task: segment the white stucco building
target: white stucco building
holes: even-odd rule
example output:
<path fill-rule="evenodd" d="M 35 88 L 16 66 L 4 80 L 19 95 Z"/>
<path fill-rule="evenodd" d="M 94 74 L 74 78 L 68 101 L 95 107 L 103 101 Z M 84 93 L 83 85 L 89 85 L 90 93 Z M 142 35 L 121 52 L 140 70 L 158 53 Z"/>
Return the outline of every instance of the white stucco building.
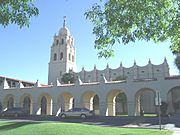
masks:
<path fill-rule="evenodd" d="M 24 107 L 29 109 L 30 114 L 39 115 L 56 115 L 63 110 L 67 110 L 73 107 L 85 107 L 91 110 L 95 110 L 96 114 L 107 116 L 114 116 L 120 114 L 127 114 L 130 116 L 139 116 L 141 108 L 147 113 L 157 113 L 157 106 L 155 102 L 157 93 L 160 92 L 161 101 L 167 103 L 168 107 L 168 112 L 177 113 L 180 111 L 180 76 L 171 76 L 169 73 L 169 67 L 166 59 L 164 59 L 162 64 L 157 65 L 153 65 L 150 60 L 147 60 L 147 65 L 143 66 L 137 66 L 135 61 L 131 68 L 124 67 L 121 62 L 117 69 L 111 69 L 109 65 L 106 66 L 104 70 L 98 70 L 95 65 L 93 71 L 85 71 L 84 66 L 80 72 L 76 72 L 76 50 L 74 44 L 74 40 L 66 24 L 66 18 L 64 18 L 63 27 L 60 29 L 58 34 L 54 36 L 54 40 L 51 47 L 51 51 L 48 74 L 48 85 L 43 85 L 38 82 L 34 83 L 0 76 L 0 108 L 3 110 L 12 107 Z M 75 81 L 73 84 L 64 84 L 60 81 L 64 73 L 70 72 L 68 71 L 74 71 Z"/>

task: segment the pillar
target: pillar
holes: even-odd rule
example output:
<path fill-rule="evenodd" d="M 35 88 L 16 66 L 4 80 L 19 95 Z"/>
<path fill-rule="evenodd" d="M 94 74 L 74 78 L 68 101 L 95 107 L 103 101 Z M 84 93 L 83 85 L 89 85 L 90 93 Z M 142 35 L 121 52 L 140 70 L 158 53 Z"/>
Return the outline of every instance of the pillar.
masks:
<path fill-rule="evenodd" d="M 102 116 L 107 116 L 107 110 L 106 99 L 103 97 L 99 97 L 99 107 L 100 113 L 98 113 Z"/>

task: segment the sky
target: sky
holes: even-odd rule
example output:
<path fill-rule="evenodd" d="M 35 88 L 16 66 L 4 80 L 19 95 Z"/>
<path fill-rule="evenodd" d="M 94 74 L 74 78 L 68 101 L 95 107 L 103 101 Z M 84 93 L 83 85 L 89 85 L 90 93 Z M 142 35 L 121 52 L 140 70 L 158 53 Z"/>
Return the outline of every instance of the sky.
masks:
<path fill-rule="evenodd" d="M 29 28 L 25 27 L 21 29 L 16 25 L 10 25 L 4 28 L 4 27 L 0 25 L 0 76 L 4 76 L 17 79 L 31 81 L 36 82 L 37 79 L 42 83 L 47 84 L 48 78 L 48 65 L 50 58 L 50 48 L 53 42 L 53 38 L 54 34 L 58 34 L 58 32 L 63 25 L 63 16 L 67 16 L 67 26 L 75 40 L 77 67 L 77 71 L 81 71 L 83 66 L 87 71 L 93 70 L 95 64 L 99 70 L 106 68 L 107 62 L 111 68 L 118 68 L 121 61 L 124 67 L 132 67 L 135 59 L 138 66 L 144 66 L 148 64 L 148 60 L 151 59 L 151 62 L 156 65 L 163 63 L 165 56 L 170 68 L 170 74 L 175 75 L 179 73 L 174 63 L 174 57 L 169 48 L 170 42 L 155 43 L 151 42 L 139 41 L 126 45 L 126 46 L 117 44 L 113 49 L 115 50 L 115 56 L 111 58 L 107 59 L 101 58 L 100 60 L 97 55 L 98 51 L 94 49 L 94 43 L 95 37 L 92 33 L 93 27 L 92 23 L 87 20 L 84 15 L 85 11 L 89 9 L 94 3 L 99 2 L 99 0 L 81 1 L 83 0 L 60 0 L 44 1 L 36 0 L 35 4 L 39 9 L 40 13 L 38 17 L 33 17 L 30 21 L 31 23 Z"/>

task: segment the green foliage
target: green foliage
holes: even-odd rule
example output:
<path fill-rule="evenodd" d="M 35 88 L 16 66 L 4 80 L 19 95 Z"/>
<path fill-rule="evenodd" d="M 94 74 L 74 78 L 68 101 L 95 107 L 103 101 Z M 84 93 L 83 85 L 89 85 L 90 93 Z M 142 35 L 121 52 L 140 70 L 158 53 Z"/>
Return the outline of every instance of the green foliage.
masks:
<path fill-rule="evenodd" d="M 61 81 L 66 84 L 70 83 L 74 83 L 74 74 L 71 72 L 67 73 L 65 73 L 62 78 Z"/>
<path fill-rule="evenodd" d="M 0 24 L 5 27 L 6 26 L 10 24 L 17 24 L 21 29 L 24 26 L 29 26 L 30 22 L 29 22 L 31 17 L 33 16 L 37 16 L 39 13 L 39 12 L 38 8 L 35 7 L 33 3 L 33 0 L 0 0 Z"/>
<path fill-rule="evenodd" d="M 135 42 L 137 40 L 144 40 L 149 41 L 151 40 L 155 42 L 161 42 L 169 39 L 172 44 L 170 48 L 174 54 L 180 54 L 180 30 L 179 26 L 180 22 L 180 0 L 110 0 L 106 1 L 100 0 L 103 2 L 99 4 L 95 4 L 87 11 L 85 13 L 86 18 L 90 20 L 94 24 L 93 33 L 96 37 L 95 42 L 95 48 L 99 50 L 98 56 L 107 58 L 112 56 L 114 52 L 112 48 L 117 41 L 117 43 L 125 45 L 131 42 Z"/>
<path fill-rule="evenodd" d="M 175 64 L 179 71 L 180 71 L 180 55 L 177 55 L 175 59 Z"/>

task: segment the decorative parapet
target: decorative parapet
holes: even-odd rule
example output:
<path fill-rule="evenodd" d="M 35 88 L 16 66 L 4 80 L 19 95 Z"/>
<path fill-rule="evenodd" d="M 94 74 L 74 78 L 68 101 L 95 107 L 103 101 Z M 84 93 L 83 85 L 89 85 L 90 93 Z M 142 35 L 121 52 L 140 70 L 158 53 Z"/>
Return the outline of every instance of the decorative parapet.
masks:
<path fill-rule="evenodd" d="M 104 73 L 101 78 L 100 83 L 107 83 L 106 76 L 105 78 Z"/>
<path fill-rule="evenodd" d="M 10 88 L 6 79 L 5 77 L 2 84 L 2 89 L 9 89 Z"/>
<path fill-rule="evenodd" d="M 41 85 L 38 80 L 37 80 L 34 86 L 35 87 L 41 87 Z"/>
<path fill-rule="evenodd" d="M 56 86 L 61 86 L 61 84 L 58 79 L 58 77 L 56 81 Z"/>
<path fill-rule="evenodd" d="M 78 76 L 74 84 L 77 85 L 82 85 L 83 83 L 80 78 L 80 76 Z"/>
<path fill-rule="evenodd" d="M 24 84 L 23 86 L 22 82 L 19 81 L 18 86 L 17 84 L 17 88 L 24 88 Z"/>

